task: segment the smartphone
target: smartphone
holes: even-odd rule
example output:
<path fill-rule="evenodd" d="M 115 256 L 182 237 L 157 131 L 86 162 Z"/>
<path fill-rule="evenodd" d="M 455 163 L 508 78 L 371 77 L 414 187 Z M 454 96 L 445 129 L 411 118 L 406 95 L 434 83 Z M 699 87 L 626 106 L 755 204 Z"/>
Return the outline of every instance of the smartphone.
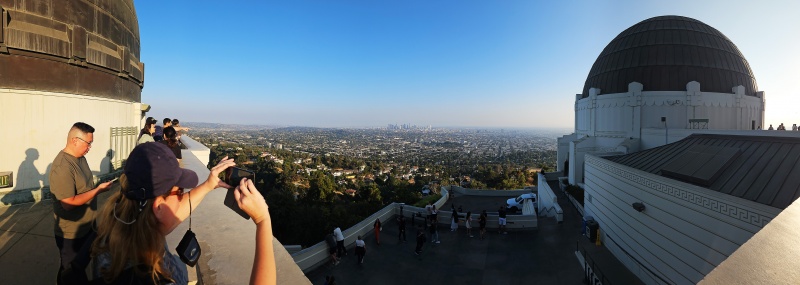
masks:
<path fill-rule="evenodd" d="M 226 183 L 234 187 L 235 188 L 229 189 L 224 200 L 224 204 L 229 208 L 241 216 L 246 219 L 250 219 L 250 216 L 242 210 L 239 207 L 234 195 L 234 191 L 236 191 L 236 187 L 240 184 L 242 178 L 247 178 L 251 180 L 255 180 L 255 174 L 253 171 L 245 169 L 233 167 L 230 167 L 220 174 L 224 175 L 221 179 Z"/>
<path fill-rule="evenodd" d="M 251 180 L 255 179 L 255 172 L 250 170 L 234 167 L 227 168 L 223 173 L 220 173 L 224 176 L 220 178 L 226 183 L 234 188 L 238 186 L 243 178 L 247 178 Z"/>

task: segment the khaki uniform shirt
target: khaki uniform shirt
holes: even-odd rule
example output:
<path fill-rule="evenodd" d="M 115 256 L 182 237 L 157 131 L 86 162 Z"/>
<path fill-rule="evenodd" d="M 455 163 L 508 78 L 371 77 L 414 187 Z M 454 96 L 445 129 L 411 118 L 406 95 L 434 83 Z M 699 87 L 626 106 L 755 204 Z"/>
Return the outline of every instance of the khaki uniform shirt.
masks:
<path fill-rule="evenodd" d="M 65 199 L 78 195 L 94 189 L 93 176 L 85 157 L 77 158 L 67 153 L 62 150 L 56 157 L 53 162 L 50 174 L 50 191 L 57 201 L 53 201 L 55 224 L 54 229 L 55 235 L 67 239 L 74 239 L 82 237 L 89 233 L 91 229 L 91 224 L 94 219 L 97 208 L 97 202 L 94 198 L 88 203 L 69 210 L 64 209 L 59 201 Z"/>

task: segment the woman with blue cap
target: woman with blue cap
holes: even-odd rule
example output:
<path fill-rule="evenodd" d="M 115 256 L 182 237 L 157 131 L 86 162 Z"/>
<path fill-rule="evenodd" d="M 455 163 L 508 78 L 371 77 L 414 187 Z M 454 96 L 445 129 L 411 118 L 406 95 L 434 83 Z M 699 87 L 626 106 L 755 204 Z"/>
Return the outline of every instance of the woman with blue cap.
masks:
<path fill-rule="evenodd" d="M 198 175 L 190 170 L 180 168 L 176 157 L 168 147 L 162 144 L 153 143 L 137 145 L 128 157 L 123 174 L 120 178 L 121 191 L 110 197 L 98 217 L 98 234 L 92 246 L 91 255 L 96 268 L 94 284 L 187 284 L 188 278 L 185 267 L 177 257 L 169 252 L 165 239 L 200 203 L 209 192 L 217 188 L 233 188 L 218 178 L 219 173 L 235 165 L 233 159 L 224 158 L 210 170 L 208 178 L 198 186 Z M 256 256 L 251 277 L 252 284 L 275 284 L 276 280 L 270 216 L 266 202 L 251 181 L 244 179 L 234 191 L 238 205 L 250 216 L 257 226 Z"/>

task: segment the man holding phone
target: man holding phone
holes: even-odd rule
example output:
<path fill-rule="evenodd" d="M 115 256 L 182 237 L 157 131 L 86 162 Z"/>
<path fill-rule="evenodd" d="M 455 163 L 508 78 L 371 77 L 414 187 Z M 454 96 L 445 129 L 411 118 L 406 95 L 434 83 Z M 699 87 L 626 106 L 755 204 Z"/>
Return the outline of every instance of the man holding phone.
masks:
<path fill-rule="evenodd" d="M 95 236 L 91 226 L 97 207 L 96 195 L 108 190 L 113 181 L 104 182 L 94 188 L 93 175 L 85 157 L 92 145 L 94 128 L 85 123 L 77 122 L 70 129 L 65 148 L 57 155 L 52 164 L 50 175 L 50 191 L 57 201 L 53 201 L 55 225 L 54 229 L 56 244 L 59 250 L 61 261 L 56 284 L 61 284 L 61 273 L 68 268 L 73 260 L 84 245 L 90 245 Z"/>

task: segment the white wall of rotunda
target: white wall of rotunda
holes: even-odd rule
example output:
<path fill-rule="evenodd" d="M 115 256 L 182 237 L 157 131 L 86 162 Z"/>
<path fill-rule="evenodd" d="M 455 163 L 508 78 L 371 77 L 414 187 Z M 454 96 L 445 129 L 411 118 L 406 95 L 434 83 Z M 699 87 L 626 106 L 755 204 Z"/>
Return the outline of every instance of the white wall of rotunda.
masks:
<path fill-rule="evenodd" d="M 11 203 L 12 197 L 5 197 L 4 194 L 22 195 L 35 200 L 41 199 L 41 188 L 49 185 L 49 169 L 53 159 L 65 146 L 69 129 L 76 122 L 85 122 L 95 128 L 94 139 L 91 150 L 86 156 L 90 167 L 96 175 L 108 173 L 111 159 L 107 156 L 110 150 L 117 151 L 111 145 L 110 128 L 115 127 L 137 127 L 137 133 L 142 114 L 141 103 L 89 96 L 51 92 L 0 88 L 0 106 L 4 106 L 4 110 L 0 113 L 0 121 L 7 123 L 7 128 L 4 135 L 0 136 L 0 143 L 4 150 L 0 154 L 0 172 L 13 172 L 13 187 L 0 188 L 0 197 L 4 197 L 0 205 Z"/>
<path fill-rule="evenodd" d="M 687 83 L 685 91 L 644 91 L 645 86 L 637 82 L 628 83 L 628 93 L 602 94 L 600 88 L 590 88 L 588 97 L 582 99 L 581 94 L 576 94 L 575 111 L 575 132 L 573 136 L 561 138 L 560 145 L 566 146 L 569 141 L 573 142 L 569 148 L 569 155 L 559 155 L 559 166 L 568 156 L 570 183 L 581 183 L 583 179 L 583 155 L 589 153 L 596 154 L 634 151 L 643 150 L 680 140 L 693 133 L 711 130 L 752 130 L 762 126 L 765 105 L 764 92 L 758 92 L 752 96 L 745 95 L 743 86 L 732 87 L 730 93 L 702 92 L 700 82 L 692 81 Z"/>

